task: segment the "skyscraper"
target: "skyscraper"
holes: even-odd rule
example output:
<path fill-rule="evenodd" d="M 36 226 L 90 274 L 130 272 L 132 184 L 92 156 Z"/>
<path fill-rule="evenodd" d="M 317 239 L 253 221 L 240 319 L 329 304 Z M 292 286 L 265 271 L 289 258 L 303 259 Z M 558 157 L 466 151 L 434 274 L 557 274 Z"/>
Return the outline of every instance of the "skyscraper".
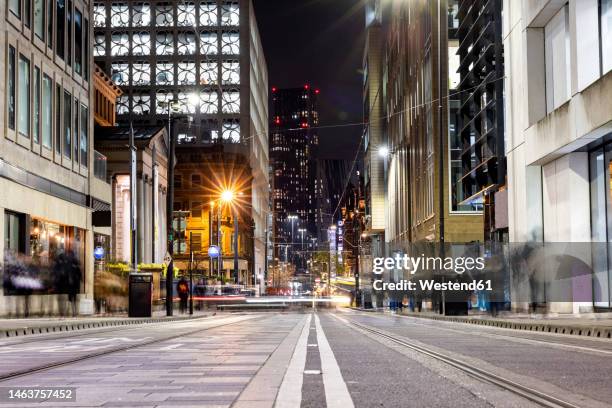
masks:
<path fill-rule="evenodd" d="M 272 88 L 272 103 L 270 149 L 270 156 L 272 163 L 273 189 L 273 209 L 275 216 L 275 238 L 277 243 L 282 243 L 289 246 L 287 250 L 292 252 L 302 245 L 302 239 L 307 247 L 313 246 L 311 239 L 317 236 L 315 184 L 316 178 L 316 152 L 319 142 L 317 128 L 319 123 L 318 102 L 319 90 L 306 85 L 301 88 L 280 89 Z M 301 229 L 307 229 L 307 235 L 297 233 Z M 288 253 L 276 252 L 283 256 Z"/>
<path fill-rule="evenodd" d="M 205 149 L 222 144 L 224 152 L 243 154 L 248 160 L 252 174 L 251 216 L 255 224 L 255 260 L 254 273 L 262 274 L 265 267 L 266 236 L 266 217 L 269 210 L 268 173 L 268 140 L 267 69 L 251 0 L 222 0 L 159 2 L 106 1 L 94 2 L 93 8 L 94 40 L 93 51 L 96 61 L 124 91 L 117 104 L 117 120 L 124 123 L 130 120 L 137 124 L 163 124 L 169 117 L 169 102 L 177 105 L 179 113 L 190 117 L 178 129 L 178 142 L 192 149 Z"/>

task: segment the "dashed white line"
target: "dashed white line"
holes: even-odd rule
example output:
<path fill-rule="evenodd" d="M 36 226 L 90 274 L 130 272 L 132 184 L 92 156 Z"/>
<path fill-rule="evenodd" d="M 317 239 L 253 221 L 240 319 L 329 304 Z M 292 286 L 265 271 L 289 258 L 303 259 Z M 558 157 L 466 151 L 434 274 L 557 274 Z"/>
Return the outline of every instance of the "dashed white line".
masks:
<path fill-rule="evenodd" d="M 317 332 L 317 342 L 319 345 L 319 350 L 321 361 L 321 366 L 327 406 L 329 408 L 354 408 L 354 404 L 332 350 L 325 335 L 318 316 L 319 315 L 315 315 L 315 324 Z"/>

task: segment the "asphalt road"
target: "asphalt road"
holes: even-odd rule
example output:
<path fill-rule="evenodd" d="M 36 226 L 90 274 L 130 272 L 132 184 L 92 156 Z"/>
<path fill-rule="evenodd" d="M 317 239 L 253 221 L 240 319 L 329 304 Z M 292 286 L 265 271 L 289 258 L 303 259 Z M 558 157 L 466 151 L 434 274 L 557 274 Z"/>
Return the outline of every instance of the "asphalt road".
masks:
<path fill-rule="evenodd" d="M 552 406 L 549 397 L 568 407 L 612 407 L 612 341 L 519 331 L 344 310 L 333 312 L 301 313 L 264 313 L 228 314 L 188 321 L 169 322 L 87 331 L 0 340 L 0 407 L 58 406 L 81 407 L 224 407 L 245 408 L 457 407 L 511 407 Z M 8 399 L 8 391 L 24 388 L 74 387 L 77 401 L 35 401 Z"/>

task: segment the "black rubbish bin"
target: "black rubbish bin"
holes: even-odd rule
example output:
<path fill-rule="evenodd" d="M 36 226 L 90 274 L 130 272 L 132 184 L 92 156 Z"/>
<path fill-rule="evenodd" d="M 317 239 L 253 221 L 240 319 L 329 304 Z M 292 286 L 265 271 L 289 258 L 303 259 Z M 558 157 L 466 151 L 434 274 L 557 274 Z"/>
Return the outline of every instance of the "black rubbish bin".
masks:
<path fill-rule="evenodd" d="M 151 274 L 141 273 L 143 274 L 129 274 L 129 317 L 152 317 L 152 293 L 153 275 Z"/>

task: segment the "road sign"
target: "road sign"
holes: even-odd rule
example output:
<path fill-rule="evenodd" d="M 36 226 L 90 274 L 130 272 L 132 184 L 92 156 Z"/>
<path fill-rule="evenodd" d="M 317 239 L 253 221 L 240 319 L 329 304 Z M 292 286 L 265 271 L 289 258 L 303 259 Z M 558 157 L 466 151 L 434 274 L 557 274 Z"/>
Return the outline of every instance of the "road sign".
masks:
<path fill-rule="evenodd" d="M 321 279 L 320 278 L 316 278 L 315 281 L 315 283 L 319 284 L 321 281 Z"/>
<path fill-rule="evenodd" d="M 167 267 L 169 265 L 172 260 L 172 258 L 168 252 L 167 252 L 164 258 L 164 263 Z"/>
<path fill-rule="evenodd" d="M 94 258 L 97 260 L 101 260 L 104 258 L 105 254 L 105 252 L 104 247 L 100 246 L 96 246 L 94 250 Z"/>
<path fill-rule="evenodd" d="M 214 258 L 218 258 L 220 254 L 220 250 L 218 246 L 214 245 L 213 245 L 208 248 L 208 253 L 209 257 Z"/>

